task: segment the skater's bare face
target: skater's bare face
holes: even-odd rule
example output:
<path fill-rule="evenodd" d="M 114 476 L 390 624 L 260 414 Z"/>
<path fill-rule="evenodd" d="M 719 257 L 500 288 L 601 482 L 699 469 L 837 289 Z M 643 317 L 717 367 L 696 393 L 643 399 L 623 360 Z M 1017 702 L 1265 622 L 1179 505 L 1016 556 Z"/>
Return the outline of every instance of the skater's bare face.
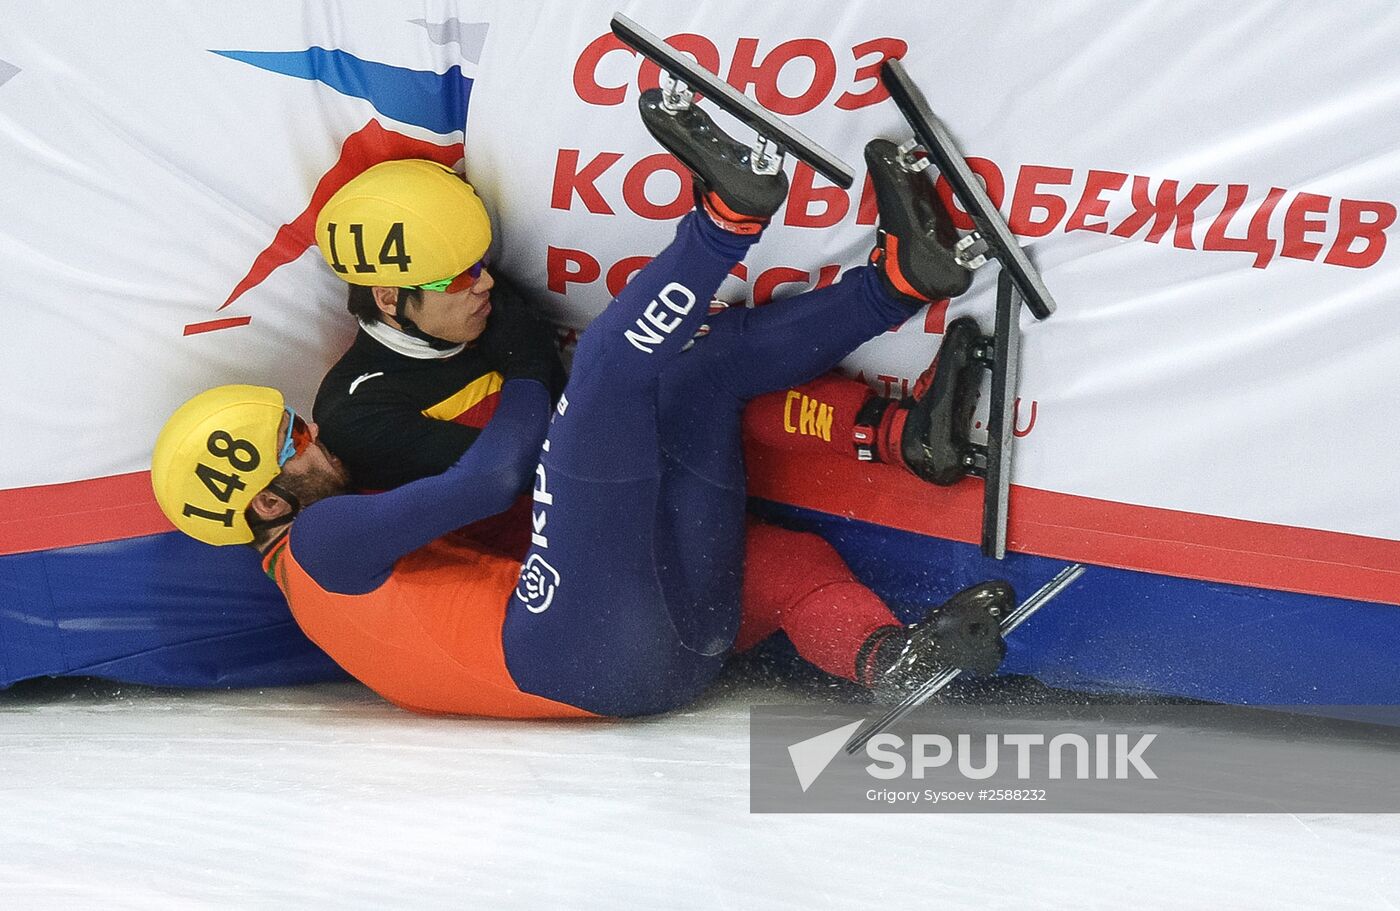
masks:
<path fill-rule="evenodd" d="M 475 280 L 466 289 L 441 291 L 420 290 L 420 299 L 407 303 L 407 316 L 426 334 L 455 343 L 473 342 L 484 332 L 491 309 L 490 293 L 494 285 L 494 279 L 484 268 Z M 376 299 L 387 320 L 392 320 L 398 289 L 376 288 Z"/>
<path fill-rule="evenodd" d="M 307 439 L 292 458 L 283 463 L 276 479 L 280 486 L 297 497 L 301 505 L 305 507 L 328 497 L 344 493 L 349 489 L 350 479 L 349 472 L 339 458 L 333 455 L 319 440 L 319 427 L 313 422 L 306 422 L 304 432 Z M 271 520 L 287 514 L 291 508 L 280 496 L 264 490 L 253 499 L 252 506 L 262 518 Z M 279 439 L 284 439 L 290 430 L 289 418 L 284 415 L 279 431 Z"/>
<path fill-rule="evenodd" d="M 490 293 L 494 285 L 494 278 L 484 269 L 470 286 L 462 290 L 433 291 L 425 290 L 421 291 L 421 303 L 408 305 L 409 315 L 425 333 L 449 341 L 461 343 L 474 341 L 482 334 L 491 311 Z"/>

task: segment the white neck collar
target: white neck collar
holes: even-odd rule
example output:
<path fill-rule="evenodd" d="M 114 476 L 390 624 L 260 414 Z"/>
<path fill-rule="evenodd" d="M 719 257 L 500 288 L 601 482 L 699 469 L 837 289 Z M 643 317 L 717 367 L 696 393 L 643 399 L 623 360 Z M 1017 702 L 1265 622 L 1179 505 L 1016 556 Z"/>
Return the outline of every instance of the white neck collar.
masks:
<path fill-rule="evenodd" d="M 360 319 L 359 324 L 367 334 L 386 347 L 395 352 L 411 358 L 420 359 L 437 359 L 451 357 L 465 349 L 465 343 L 441 350 L 431 347 L 427 342 L 409 335 L 378 320 L 370 323 Z"/>

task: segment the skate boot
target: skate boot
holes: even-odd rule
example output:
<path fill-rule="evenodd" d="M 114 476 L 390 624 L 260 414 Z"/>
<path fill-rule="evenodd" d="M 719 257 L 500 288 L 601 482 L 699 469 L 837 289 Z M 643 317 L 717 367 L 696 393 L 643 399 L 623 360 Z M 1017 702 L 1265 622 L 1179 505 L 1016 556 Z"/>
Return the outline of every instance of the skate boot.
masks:
<path fill-rule="evenodd" d="M 877 240 L 868 260 L 878 268 L 883 286 L 894 296 L 916 306 L 936 300 L 955 297 L 966 291 L 971 281 L 971 272 L 956 260 L 955 246 L 959 239 L 950 215 L 928 177 L 908 167 L 906 158 L 894 143 L 884 139 L 875 139 L 865 146 L 865 158 L 872 180 L 879 217 Z"/>
<path fill-rule="evenodd" d="M 969 438 L 985 364 L 979 355 L 986 344 L 974 319 L 964 316 L 947 325 L 937 356 L 915 383 L 910 397 L 897 401 L 871 396 L 855 419 L 855 446 L 859 460 L 899 464 L 926 482 L 946 486 L 965 478 L 973 461 L 973 447 Z"/>
<path fill-rule="evenodd" d="M 908 469 L 923 480 L 940 485 L 952 485 L 966 476 L 971 459 L 970 433 L 984 368 L 975 355 L 983 340 L 976 322 L 971 317 L 962 317 L 947 325 L 935 362 L 920 376 L 912 391 L 914 395 L 898 404 L 907 414 L 899 438 L 900 459 Z"/>
<path fill-rule="evenodd" d="M 977 675 L 990 675 L 999 667 L 1007 649 L 998 625 L 1014 609 L 1015 595 L 1010 585 L 1002 580 L 991 580 L 964 589 L 930 612 L 925 619 L 905 627 L 891 626 L 878 629 L 863 644 L 857 656 L 858 679 L 883 702 L 898 702 L 944 670 L 958 668 Z"/>
<path fill-rule="evenodd" d="M 721 131 L 704 111 L 690 103 L 668 104 L 668 94 L 661 89 L 652 89 L 642 93 L 639 103 L 643 123 L 654 138 L 689 169 L 694 179 L 696 196 L 711 219 L 723 229 L 740 234 L 757 234 L 782 204 L 788 192 L 788 178 L 780 168 L 773 169 L 772 164 L 756 170 L 753 164 L 754 151 Z"/>

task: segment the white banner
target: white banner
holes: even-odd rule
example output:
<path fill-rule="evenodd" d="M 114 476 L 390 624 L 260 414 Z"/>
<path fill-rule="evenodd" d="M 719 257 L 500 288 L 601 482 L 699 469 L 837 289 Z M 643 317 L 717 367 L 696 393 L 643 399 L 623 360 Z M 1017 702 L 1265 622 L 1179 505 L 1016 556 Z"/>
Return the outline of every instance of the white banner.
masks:
<path fill-rule="evenodd" d="M 874 211 L 862 196 L 864 142 L 911 135 L 873 74 L 882 55 L 898 54 L 1001 204 L 1060 305 L 1048 322 L 1025 321 L 1016 484 L 1080 497 L 1400 540 L 1400 459 L 1394 439 L 1400 341 L 1390 312 L 1400 295 L 1400 254 L 1391 248 L 1400 182 L 1400 11 L 1381 5 L 1244 4 L 1003 4 L 970 16 L 965 5 L 811 1 L 800 4 L 668 3 L 624 3 L 621 11 L 679 44 L 857 168 L 858 184 L 847 194 L 799 169 L 788 206 L 723 296 L 749 301 L 788 296 L 865 261 Z M 37 8 L 11 3 L 0 38 L 0 300 L 5 308 L 0 491 L 145 471 L 154 434 L 179 401 L 216 382 L 277 384 L 301 407 L 353 334 L 340 285 L 297 231 L 326 183 L 378 157 L 459 156 L 498 221 L 497 264 L 543 295 L 560 323 L 582 329 L 631 270 L 663 245 L 690 192 L 638 120 L 635 98 L 655 72 L 607 34 L 614 5 L 589 2 L 430 2 L 407 6 L 366 3 L 114 4 Z M 862 347 L 846 365 L 878 387 L 898 390 L 928 364 L 945 316 L 938 310 Z M 994 267 L 947 311 L 991 324 Z"/>

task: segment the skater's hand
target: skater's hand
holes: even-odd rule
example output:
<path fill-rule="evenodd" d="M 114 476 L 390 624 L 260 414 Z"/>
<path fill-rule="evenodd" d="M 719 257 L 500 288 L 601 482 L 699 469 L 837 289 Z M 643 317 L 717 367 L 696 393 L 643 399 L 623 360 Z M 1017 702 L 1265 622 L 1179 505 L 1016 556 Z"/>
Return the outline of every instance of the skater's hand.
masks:
<path fill-rule="evenodd" d="M 480 343 L 487 356 L 507 380 L 521 378 L 535 379 L 546 384 L 556 396 L 562 389 L 564 375 L 552 327 L 527 300 L 517 293 L 498 284 L 492 298 L 493 309 Z"/>

